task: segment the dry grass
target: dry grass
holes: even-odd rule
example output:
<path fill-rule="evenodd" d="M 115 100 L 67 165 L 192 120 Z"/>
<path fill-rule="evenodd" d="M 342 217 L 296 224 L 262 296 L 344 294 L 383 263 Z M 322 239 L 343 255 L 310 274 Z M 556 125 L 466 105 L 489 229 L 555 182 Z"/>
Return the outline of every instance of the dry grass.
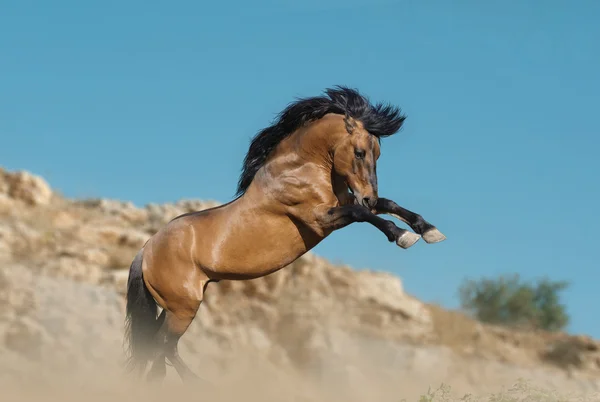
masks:
<path fill-rule="evenodd" d="M 464 351 L 465 347 L 470 346 L 479 341 L 481 337 L 481 324 L 460 312 L 447 310 L 435 304 L 426 305 L 430 312 L 433 323 L 434 338 L 436 342 L 442 345 L 447 346 L 456 351 Z"/>
<path fill-rule="evenodd" d="M 586 338 L 580 337 L 570 337 L 565 339 L 559 340 L 551 344 L 549 348 L 541 354 L 542 359 L 561 368 L 570 369 L 583 369 L 586 362 L 583 356 L 591 352 L 598 352 L 598 345 Z M 597 368 L 600 368 L 600 356 L 591 364 L 595 364 Z"/>
<path fill-rule="evenodd" d="M 438 344 L 446 346 L 458 353 L 478 355 L 500 361 L 509 361 L 519 363 L 549 363 L 554 366 L 567 371 L 575 369 L 598 371 L 600 367 L 600 351 L 597 342 L 588 337 L 540 331 L 522 331 L 481 323 L 457 311 L 450 311 L 436 305 L 428 305 L 433 322 L 434 340 Z"/>
<path fill-rule="evenodd" d="M 451 386 L 444 384 L 440 385 L 437 389 L 430 389 L 425 393 L 419 397 L 418 402 L 453 402 L 457 401 L 468 402 L 576 402 L 592 402 L 600 401 L 600 393 L 588 395 L 564 394 L 556 390 L 548 389 L 537 387 L 525 380 L 520 379 L 511 387 L 500 392 L 483 395 L 479 395 L 467 394 L 459 398 L 451 396 Z M 401 402 L 411 402 L 402 398 Z"/>

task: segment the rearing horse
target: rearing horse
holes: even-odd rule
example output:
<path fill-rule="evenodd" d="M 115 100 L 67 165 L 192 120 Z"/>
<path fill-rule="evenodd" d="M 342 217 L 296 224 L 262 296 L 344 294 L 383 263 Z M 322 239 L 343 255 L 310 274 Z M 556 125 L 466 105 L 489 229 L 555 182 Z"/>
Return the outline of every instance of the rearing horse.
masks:
<path fill-rule="evenodd" d="M 318 244 L 334 231 L 356 222 L 368 222 L 377 228 L 392 242 L 405 249 L 411 246 L 421 237 L 429 244 L 444 240 L 445 236 L 419 215 L 401 207 L 391 200 L 378 197 L 376 163 L 380 155 L 380 139 L 394 134 L 400 129 L 405 119 L 398 108 L 382 104 L 373 105 L 357 91 L 343 86 L 326 90 L 323 96 L 299 99 L 281 112 L 274 124 L 258 133 L 251 142 L 238 184 L 237 198 L 224 205 L 176 217 L 150 238 L 134 258 L 130 268 L 127 287 L 126 336 L 129 346 L 129 365 L 142 376 L 148 363 L 153 362 L 147 379 L 162 379 L 166 374 L 166 358 L 170 361 L 183 381 L 196 377 L 178 355 L 178 341 L 196 316 L 208 283 L 223 280 L 245 280 L 268 275 L 288 265 Z M 380 218 L 378 214 L 390 214 L 405 222 L 415 233 L 398 227 L 391 221 Z M 157 303 L 163 310 L 158 317 Z"/>

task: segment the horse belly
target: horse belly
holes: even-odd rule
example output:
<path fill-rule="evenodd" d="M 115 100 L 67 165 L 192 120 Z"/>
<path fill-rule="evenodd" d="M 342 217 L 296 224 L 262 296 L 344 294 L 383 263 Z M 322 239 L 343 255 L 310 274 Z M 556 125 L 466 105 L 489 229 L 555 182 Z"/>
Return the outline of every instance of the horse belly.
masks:
<path fill-rule="evenodd" d="M 216 279 L 251 279 L 267 275 L 285 267 L 307 252 L 308 248 L 296 229 L 286 228 L 284 224 L 277 228 L 276 234 L 267 230 L 241 235 L 229 236 L 214 246 L 210 252 L 212 256 L 209 261 L 200 262 L 201 269 L 206 272 L 209 277 Z"/>

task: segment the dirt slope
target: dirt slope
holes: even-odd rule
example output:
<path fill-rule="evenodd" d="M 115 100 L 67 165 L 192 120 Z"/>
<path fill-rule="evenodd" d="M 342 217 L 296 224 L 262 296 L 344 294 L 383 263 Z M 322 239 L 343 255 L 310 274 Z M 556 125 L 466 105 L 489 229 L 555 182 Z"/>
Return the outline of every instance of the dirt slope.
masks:
<path fill-rule="evenodd" d="M 182 340 L 182 355 L 196 371 L 219 386 L 212 400 L 230 400 L 251 394 L 260 400 L 296 400 L 300 395 L 311 400 L 352 400 L 398 401 L 402 398 L 413 398 L 446 381 L 456 394 L 494 392 L 524 377 L 543 387 L 557 387 L 563 392 L 580 392 L 589 395 L 600 390 L 600 343 L 589 338 L 545 333 L 519 333 L 483 325 L 460 314 L 424 304 L 405 292 L 400 279 L 392 275 L 334 265 L 310 253 L 277 273 L 257 280 L 211 284 L 198 318 Z M 26 172 L 7 172 L 0 169 L 0 383 L 15 392 L 14 398 L 23 397 L 34 380 L 37 389 L 54 390 L 66 385 L 96 390 L 101 395 L 109 395 L 127 382 L 121 373 L 122 354 L 123 296 L 128 266 L 137 250 L 159 227 L 180 213 L 207 208 L 218 203 L 186 200 L 176 203 L 138 208 L 129 203 L 110 200 L 69 200 L 56 195 L 43 179 Z M 178 379 L 170 369 L 167 386 L 178 386 Z"/>

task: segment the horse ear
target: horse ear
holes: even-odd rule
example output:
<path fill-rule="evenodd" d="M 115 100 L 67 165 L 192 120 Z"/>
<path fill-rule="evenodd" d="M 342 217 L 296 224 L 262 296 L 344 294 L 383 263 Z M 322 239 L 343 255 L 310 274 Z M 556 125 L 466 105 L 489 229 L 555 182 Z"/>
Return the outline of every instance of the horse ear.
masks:
<path fill-rule="evenodd" d="M 351 135 L 356 127 L 356 122 L 350 116 L 346 114 L 344 120 L 345 127 L 347 132 Z"/>

